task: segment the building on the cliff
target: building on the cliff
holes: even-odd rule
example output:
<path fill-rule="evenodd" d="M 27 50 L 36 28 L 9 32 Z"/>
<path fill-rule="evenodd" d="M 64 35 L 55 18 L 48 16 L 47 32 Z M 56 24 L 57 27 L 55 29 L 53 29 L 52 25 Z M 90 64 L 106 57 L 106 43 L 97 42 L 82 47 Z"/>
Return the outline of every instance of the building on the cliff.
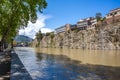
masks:
<path fill-rule="evenodd" d="M 55 29 L 55 32 L 56 34 L 65 32 L 66 27 L 64 26 L 66 25 L 62 26 L 58 28 Z"/>
<path fill-rule="evenodd" d="M 115 23 L 116 22 L 120 22 L 120 8 L 118 8 L 111 10 L 106 16 L 106 20 L 107 24 Z"/>
<path fill-rule="evenodd" d="M 81 30 L 84 30 L 89 29 L 95 27 L 95 26 L 97 23 L 97 22 L 96 18 L 92 17 L 90 17 L 88 18 L 82 19 L 77 22 L 77 28 Z"/>
<path fill-rule="evenodd" d="M 88 29 L 94 29 L 97 24 L 97 19 L 92 17 L 93 18 L 89 18 L 89 23 L 90 23 L 87 28 Z"/>
<path fill-rule="evenodd" d="M 70 24 L 66 24 L 65 27 L 65 32 L 71 31 L 71 25 Z"/>
<path fill-rule="evenodd" d="M 67 24 L 65 25 L 60 27 L 56 29 L 55 30 L 55 34 L 61 34 L 66 32 L 70 32 L 73 28 L 77 26 L 76 24 L 72 25 L 71 24 Z"/>
<path fill-rule="evenodd" d="M 72 24 L 74 25 L 70 25 L 70 30 L 72 31 L 77 28 L 77 24 Z"/>
<path fill-rule="evenodd" d="M 81 19 L 83 20 L 79 20 L 77 23 L 77 28 L 79 28 L 81 30 L 85 30 L 88 25 L 87 20 L 85 19 Z"/>

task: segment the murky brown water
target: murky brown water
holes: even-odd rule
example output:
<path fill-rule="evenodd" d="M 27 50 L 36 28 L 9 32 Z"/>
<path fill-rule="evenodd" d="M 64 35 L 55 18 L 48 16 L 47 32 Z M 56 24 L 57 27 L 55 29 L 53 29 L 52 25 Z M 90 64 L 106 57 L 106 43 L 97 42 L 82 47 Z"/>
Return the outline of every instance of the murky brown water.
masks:
<path fill-rule="evenodd" d="M 105 50 L 107 51 L 101 50 L 89 50 L 71 49 L 66 49 L 48 48 L 41 48 L 43 49 L 37 48 L 33 48 L 21 47 L 17 47 L 19 48 L 15 48 L 15 52 L 16 52 L 23 63 L 27 70 L 30 74 L 32 76 L 33 80 L 120 80 L 120 51 L 112 50 Z"/>
<path fill-rule="evenodd" d="M 50 54 L 59 55 L 65 55 L 70 58 L 74 60 L 77 60 L 82 62 L 80 63 L 87 64 L 85 63 L 91 64 L 95 64 L 109 66 L 120 66 L 120 51 L 118 50 L 88 50 L 74 49 L 65 49 L 51 48 L 43 48 L 39 49 L 41 48 L 36 48 L 37 53 L 38 52 Z"/>

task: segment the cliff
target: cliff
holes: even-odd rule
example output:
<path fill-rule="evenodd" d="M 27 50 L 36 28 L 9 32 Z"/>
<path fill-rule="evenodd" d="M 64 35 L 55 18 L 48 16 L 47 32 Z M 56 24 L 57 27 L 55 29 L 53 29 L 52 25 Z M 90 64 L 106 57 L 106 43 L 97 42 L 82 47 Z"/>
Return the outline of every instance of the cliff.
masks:
<path fill-rule="evenodd" d="M 49 36 L 44 36 L 42 40 L 39 43 L 39 48 L 40 47 L 46 47 L 61 48 L 74 48 L 78 49 L 76 48 L 89 49 L 99 49 L 97 50 L 102 49 L 120 49 L 120 23 L 116 23 L 118 24 L 114 24 L 103 26 L 92 28 L 86 29 L 88 30 L 74 30 L 72 31 L 59 34 L 54 34 L 56 35 L 52 38 Z M 35 39 L 32 44 L 36 44 L 36 46 L 38 46 L 37 42 L 38 43 L 37 41 L 36 43 L 36 39 Z M 35 48 L 35 45 L 34 46 Z"/>

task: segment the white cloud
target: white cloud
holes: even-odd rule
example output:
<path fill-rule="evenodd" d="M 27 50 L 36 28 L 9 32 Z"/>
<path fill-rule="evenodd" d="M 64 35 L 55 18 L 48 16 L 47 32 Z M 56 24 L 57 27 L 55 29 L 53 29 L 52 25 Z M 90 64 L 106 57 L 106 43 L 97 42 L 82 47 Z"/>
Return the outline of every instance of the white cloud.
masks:
<path fill-rule="evenodd" d="M 35 38 L 36 31 L 37 33 L 40 29 L 42 33 L 51 32 L 52 30 L 48 28 L 45 28 L 45 20 L 49 18 L 50 18 L 50 16 L 46 16 L 42 14 L 36 14 L 38 15 L 38 19 L 37 19 L 36 23 L 33 23 L 29 21 L 28 24 L 28 26 L 24 29 L 20 29 L 19 32 L 20 35 L 24 35 L 32 38 Z"/>
<path fill-rule="evenodd" d="M 41 28 L 41 32 L 44 33 L 51 32 L 52 30 L 48 28 Z"/>

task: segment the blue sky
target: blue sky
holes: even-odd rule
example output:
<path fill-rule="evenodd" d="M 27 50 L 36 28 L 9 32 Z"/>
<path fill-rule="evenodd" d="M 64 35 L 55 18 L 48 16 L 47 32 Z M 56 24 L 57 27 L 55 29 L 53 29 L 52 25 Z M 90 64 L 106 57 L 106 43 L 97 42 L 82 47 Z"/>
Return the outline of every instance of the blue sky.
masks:
<path fill-rule="evenodd" d="M 97 12 L 101 12 L 104 17 L 110 10 L 117 8 L 120 8 L 120 0 L 46 0 L 48 4 L 47 8 L 43 10 L 43 11 L 42 15 L 41 13 L 37 13 L 38 17 L 38 19 L 35 24 L 32 24 L 30 21 L 28 25 L 28 26 L 29 27 L 24 30 L 20 30 L 19 34 L 24 34 L 25 32 L 25 35 L 31 37 L 31 38 L 35 38 L 35 34 L 40 30 L 44 33 L 52 31 L 56 28 L 57 28 L 68 23 L 73 24 L 77 24 L 75 23 L 81 19 L 89 17 L 94 17 Z"/>
<path fill-rule="evenodd" d="M 45 27 L 47 27 L 53 29 L 54 29 L 63 25 L 67 23 L 75 24 L 77 21 L 83 18 L 91 17 L 92 16 L 96 16 L 94 15 L 98 12 L 101 12 L 104 17 L 106 13 L 107 13 L 112 9 L 120 7 L 120 0 L 46 0 L 48 4 L 47 8 L 43 11 L 44 16 L 45 15 L 48 15 L 52 17 L 50 18 L 45 21 L 46 25 Z"/>

